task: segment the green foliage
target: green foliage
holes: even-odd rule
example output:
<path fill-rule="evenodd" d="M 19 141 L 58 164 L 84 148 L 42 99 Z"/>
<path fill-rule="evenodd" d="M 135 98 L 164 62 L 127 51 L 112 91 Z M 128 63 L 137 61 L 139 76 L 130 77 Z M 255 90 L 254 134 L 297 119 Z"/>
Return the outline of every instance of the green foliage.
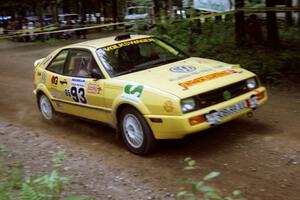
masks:
<path fill-rule="evenodd" d="M 0 154 L 6 153 L 7 152 L 6 149 L 5 145 L 1 144 L 0 145 Z"/>
<path fill-rule="evenodd" d="M 61 151 L 52 159 L 54 166 L 54 170 L 48 175 L 44 175 L 36 178 L 25 176 L 20 172 L 23 167 L 23 165 L 19 163 L 15 164 L 7 164 L 0 161 L 0 200 L 56 200 L 61 199 L 62 195 L 70 184 L 70 177 L 64 176 L 63 177 L 61 167 L 65 157 L 65 153 Z M 83 198 L 78 196 L 70 196 L 65 198 L 68 200 L 83 200 Z M 0 152 L 7 151 L 3 145 L 0 145 Z"/>
<path fill-rule="evenodd" d="M 238 190 L 233 191 L 230 195 L 226 196 L 224 196 L 218 192 L 218 190 L 211 186 L 207 185 L 207 181 L 208 181 L 212 180 L 220 175 L 220 173 L 218 172 L 210 172 L 210 173 L 203 177 L 202 180 L 198 181 L 193 179 L 192 177 L 188 177 L 184 176 L 180 178 L 180 183 L 185 187 L 181 187 L 179 192 L 178 192 L 177 196 L 182 199 L 195 200 L 245 200 L 245 199 L 241 197 L 241 192 Z M 196 169 L 196 161 L 191 159 L 190 157 L 189 157 L 185 159 L 186 166 L 183 168 L 188 171 L 191 171 Z"/>
<path fill-rule="evenodd" d="M 41 200 L 41 199 L 37 193 L 32 187 L 27 184 L 23 183 L 22 190 L 21 189 L 20 199 L 23 200 Z"/>
<path fill-rule="evenodd" d="M 288 29 L 282 24 L 280 26 L 281 44 L 280 48 L 276 52 L 269 50 L 266 46 L 266 42 L 264 39 L 261 41 L 254 41 L 249 38 L 246 43 L 242 46 L 237 47 L 235 43 L 235 38 L 234 25 L 232 21 L 213 21 L 209 19 L 204 23 L 201 24 L 201 34 L 197 29 L 196 21 L 176 21 L 171 19 L 166 21 L 158 23 L 156 28 L 150 31 L 150 34 L 160 37 L 171 43 L 176 44 L 179 48 L 193 56 L 208 58 L 234 64 L 241 64 L 242 67 L 254 72 L 264 81 L 274 83 L 282 82 L 288 80 L 299 81 L 300 71 L 300 33 L 299 29 L 293 27 Z M 262 31 L 266 34 L 266 29 Z"/>
<path fill-rule="evenodd" d="M 59 151 L 54 157 L 52 160 L 53 164 L 57 165 L 55 166 L 60 166 L 64 160 L 65 158 L 65 152 L 63 151 Z"/>

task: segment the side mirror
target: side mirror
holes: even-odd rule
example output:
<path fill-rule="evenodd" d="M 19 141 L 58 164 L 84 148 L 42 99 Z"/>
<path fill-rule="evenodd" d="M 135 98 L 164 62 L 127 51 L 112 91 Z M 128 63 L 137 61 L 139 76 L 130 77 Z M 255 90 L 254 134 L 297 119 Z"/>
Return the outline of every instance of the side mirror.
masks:
<path fill-rule="evenodd" d="M 91 77 L 96 79 L 96 80 L 104 78 L 103 77 L 103 75 L 96 69 L 92 69 L 91 72 Z"/>

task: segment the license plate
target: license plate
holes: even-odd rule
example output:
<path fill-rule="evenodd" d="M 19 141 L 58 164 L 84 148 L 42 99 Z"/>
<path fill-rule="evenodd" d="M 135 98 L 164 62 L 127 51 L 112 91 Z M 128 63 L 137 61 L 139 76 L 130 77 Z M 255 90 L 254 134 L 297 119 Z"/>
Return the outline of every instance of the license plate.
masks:
<path fill-rule="evenodd" d="M 254 96 L 250 98 L 250 99 L 242 101 L 238 103 L 222 109 L 218 111 L 215 111 L 205 115 L 206 121 L 211 125 L 215 125 L 219 124 L 222 120 L 236 113 L 237 113 L 246 108 L 252 108 L 252 109 L 256 108 L 258 104 L 258 100 L 257 96 Z"/>

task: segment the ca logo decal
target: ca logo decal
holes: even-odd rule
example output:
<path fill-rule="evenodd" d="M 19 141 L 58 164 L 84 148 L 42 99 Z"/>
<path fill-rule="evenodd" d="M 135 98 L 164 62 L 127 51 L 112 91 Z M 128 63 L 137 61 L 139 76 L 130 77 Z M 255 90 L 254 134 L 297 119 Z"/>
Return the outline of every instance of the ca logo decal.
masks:
<path fill-rule="evenodd" d="M 145 86 L 139 85 L 135 85 L 137 86 L 132 85 L 128 84 L 130 85 L 126 85 L 124 89 L 125 94 L 131 95 L 137 97 L 138 99 L 141 95 L 143 91 L 144 87 Z"/>

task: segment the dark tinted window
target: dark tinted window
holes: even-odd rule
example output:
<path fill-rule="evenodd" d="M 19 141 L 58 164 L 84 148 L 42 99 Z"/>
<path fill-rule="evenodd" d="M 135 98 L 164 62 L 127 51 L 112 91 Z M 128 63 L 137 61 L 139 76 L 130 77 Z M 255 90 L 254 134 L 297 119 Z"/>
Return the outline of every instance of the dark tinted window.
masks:
<path fill-rule="evenodd" d="M 68 55 L 68 50 L 64 50 L 60 52 L 52 61 L 47 68 L 47 70 L 48 70 L 55 73 L 62 74 L 63 72 L 65 62 Z"/>

